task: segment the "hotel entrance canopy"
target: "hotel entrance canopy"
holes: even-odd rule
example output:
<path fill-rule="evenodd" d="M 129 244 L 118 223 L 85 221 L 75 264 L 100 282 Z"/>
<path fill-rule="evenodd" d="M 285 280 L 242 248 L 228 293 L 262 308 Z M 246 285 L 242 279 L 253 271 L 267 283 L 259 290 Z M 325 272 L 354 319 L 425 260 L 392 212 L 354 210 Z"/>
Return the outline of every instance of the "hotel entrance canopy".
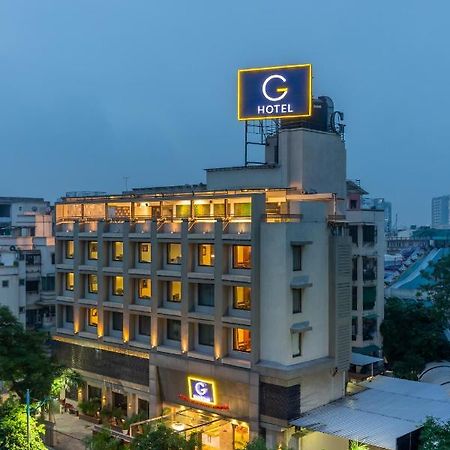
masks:
<path fill-rule="evenodd" d="M 291 425 L 336 436 L 389 450 L 399 450 L 415 448 L 410 444 L 418 439 L 418 432 L 429 415 L 441 420 L 450 420 L 450 397 L 440 386 L 423 383 L 380 376 L 369 382 L 361 383 L 366 390 L 310 411 L 298 419 L 291 421 Z"/>

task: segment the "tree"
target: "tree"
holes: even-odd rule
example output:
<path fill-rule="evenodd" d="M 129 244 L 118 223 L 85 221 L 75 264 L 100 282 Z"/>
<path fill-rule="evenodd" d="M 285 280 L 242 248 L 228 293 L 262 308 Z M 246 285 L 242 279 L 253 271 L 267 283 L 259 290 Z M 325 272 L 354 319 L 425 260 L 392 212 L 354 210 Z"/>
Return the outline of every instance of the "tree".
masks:
<path fill-rule="evenodd" d="M 155 427 L 148 427 L 143 434 L 136 436 L 131 444 L 131 450 L 194 450 L 198 445 L 198 434 L 193 434 L 187 439 L 181 434 L 175 431 L 161 423 L 160 423 Z"/>
<path fill-rule="evenodd" d="M 365 444 L 360 443 L 357 441 L 351 441 L 350 446 L 350 450 L 369 450 L 369 447 Z"/>
<path fill-rule="evenodd" d="M 125 449 L 125 448 L 121 441 L 113 437 L 109 429 L 104 428 L 99 432 L 94 434 L 90 437 L 84 440 L 87 450 L 121 450 Z"/>
<path fill-rule="evenodd" d="M 60 375 L 55 378 L 52 383 L 50 393 L 53 398 L 59 398 L 61 392 L 65 392 L 78 387 L 83 383 L 83 378 L 79 373 L 72 369 L 68 368 L 61 369 Z"/>
<path fill-rule="evenodd" d="M 7 383 L 10 387 L 23 401 L 25 397 L 26 390 L 30 389 L 32 398 L 39 400 L 49 396 L 54 378 L 60 375 L 62 367 L 56 364 L 48 354 L 45 345 L 47 338 L 45 334 L 32 331 L 25 331 L 20 323 L 12 314 L 7 307 L 2 306 L 0 310 L 0 379 Z"/>
<path fill-rule="evenodd" d="M 404 301 L 394 298 L 386 300 L 385 311 L 385 317 L 380 329 L 383 336 L 383 350 L 388 363 L 397 377 L 415 380 L 427 362 L 437 361 L 447 358 L 450 352 L 450 345 L 445 336 L 445 327 L 442 321 L 436 320 L 436 312 L 432 306 L 427 306 L 419 300 Z"/>
<path fill-rule="evenodd" d="M 445 450 L 450 449 L 450 421 L 444 422 L 440 422 L 435 419 L 431 417 L 428 417 L 424 424 L 421 434 L 420 439 L 420 450 Z"/>
<path fill-rule="evenodd" d="M 260 437 L 258 437 L 249 442 L 245 447 L 245 450 L 273 450 L 268 447 L 267 446 L 265 440 Z M 284 446 L 277 446 L 274 450 L 285 450 L 288 448 Z"/>
<path fill-rule="evenodd" d="M 16 399 L 10 398 L 0 407 L 0 448 L 3 450 L 23 450 L 27 448 L 27 421 L 25 407 L 19 403 Z M 34 450 L 47 450 L 41 438 L 45 434 L 45 429 L 44 425 L 39 425 L 36 421 L 34 417 L 30 417 L 30 448 Z"/>

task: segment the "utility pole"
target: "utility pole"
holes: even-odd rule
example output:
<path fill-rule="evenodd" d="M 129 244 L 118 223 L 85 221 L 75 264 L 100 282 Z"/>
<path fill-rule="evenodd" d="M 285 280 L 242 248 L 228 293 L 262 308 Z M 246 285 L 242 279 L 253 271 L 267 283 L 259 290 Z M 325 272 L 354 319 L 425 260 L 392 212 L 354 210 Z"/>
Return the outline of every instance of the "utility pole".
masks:
<path fill-rule="evenodd" d="M 27 446 L 28 450 L 30 450 L 30 391 L 28 388 L 26 391 L 26 406 L 27 426 Z"/>

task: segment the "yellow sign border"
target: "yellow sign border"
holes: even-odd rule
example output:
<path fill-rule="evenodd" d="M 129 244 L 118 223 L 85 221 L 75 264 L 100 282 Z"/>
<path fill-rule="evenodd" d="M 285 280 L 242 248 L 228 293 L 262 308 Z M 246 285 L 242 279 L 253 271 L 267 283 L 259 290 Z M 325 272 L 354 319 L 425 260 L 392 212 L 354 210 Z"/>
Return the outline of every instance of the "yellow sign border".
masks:
<path fill-rule="evenodd" d="M 259 120 L 284 118 L 287 119 L 292 118 L 311 117 L 312 113 L 312 64 L 297 64 L 295 65 L 285 65 L 264 67 L 243 69 L 238 69 L 238 85 L 237 94 L 238 108 L 237 117 L 239 121 Z M 309 75 L 308 80 L 309 84 L 308 89 L 308 114 L 280 115 L 274 115 L 250 117 L 243 118 L 241 114 L 242 108 L 241 101 L 242 99 L 241 74 L 247 72 L 255 72 L 276 69 L 306 68 L 304 67 L 308 68 Z"/>

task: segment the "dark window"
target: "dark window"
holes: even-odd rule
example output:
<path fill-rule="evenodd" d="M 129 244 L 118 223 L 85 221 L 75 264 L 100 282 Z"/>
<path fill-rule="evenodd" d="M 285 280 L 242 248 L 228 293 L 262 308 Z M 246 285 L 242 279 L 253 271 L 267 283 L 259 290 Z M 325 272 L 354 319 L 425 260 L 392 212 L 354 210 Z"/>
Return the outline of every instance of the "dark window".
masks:
<path fill-rule="evenodd" d="M 199 324 L 198 327 L 198 341 L 200 345 L 210 346 L 214 346 L 214 327 L 213 325 L 203 324 Z"/>
<path fill-rule="evenodd" d="M 151 328 L 151 318 L 148 316 L 139 316 L 139 334 L 141 335 L 150 336 Z"/>
<path fill-rule="evenodd" d="M 51 256 L 51 264 L 54 265 L 55 265 L 55 253 L 52 253 Z"/>
<path fill-rule="evenodd" d="M 298 245 L 294 245 L 292 246 L 293 258 L 293 271 L 301 271 L 302 269 L 302 247 Z"/>
<path fill-rule="evenodd" d="M 295 343 L 295 347 L 293 355 L 293 357 L 297 357 L 302 355 L 302 334 L 300 333 L 299 332 L 296 336 L 294 335 L 296 341 Z"/>
<path fill-rule="evenodd" d="M 116 331 L 122 331 L 123 329 L 123 314 L 121 313 L 116 312 L 112 312 L 112 329 Z"/>
<path fill-rule="evenodd" d="M 88 385 L 88 399 L 90 400 L 97 399 L 95 400 L 100 400 L 102 397 L 102 392 L 101 388 Z"/>
<path fill-rule="evenodd" d="M 42 286 L 42 290 L 47 291 L 51 291 L 55 290 L 55 276 L 53 275 L 47 275 L 46 277 L 42 277 L 41 280 Z"/>
<path fill-rule="evenodd" d="M 356 311 L 357 309 L 357 288 L 358 287 L 354 286 L 352 288 L 352 310 Z"/>
<path fill-rule="evenodd" d="M 28 280 L 30 281 L 26 281 L 26 292 L 39 292 L 39 280 Z"/>
<path fill-rule="evenodd" d="M 357 281 L 358 277 L 358 257 L 353 257 L 352 260 L 352 279 L 353 281 Z"/>
<path fill-rule="evenodd" d="M 350 225 L 349 228 L 349 235 L 351 238 L 353 243 L 357 245 L 358 243 L 358 226 L 356 225 Z"/>
<path fill-rule="evenodd" d="M 376 286 L 366 287 L 365 285 L 363 288 L 363 309 L 366 310 L 371 310 L 375 307 L 376 299 Z"/>
<path fill-rule="evenodd" d="M 364 225 L 363 228 L 363 244 L 366 245 L 373 245 L 376 241 L 376 227 L 372 225 Z"/>
<path fill-rule="evenodd" d="M 21 278 L 20 280 L 19 278 L 19 286 L 24 286 L 25 284 L 25 279 Z"/>
<path fill-rule="evenodd" d="M 293 297 L 293 313 L 301 313 L 302 311 L 302 290 L 300 289 L 293 289 L 292 293 Z"/>
<path fill-rule="evenodd" d="M 180 341 L 181 339 L 181 322 L 177 320 L 168 319 L 167 322 L 167 339 L 171 340 Z"/>
<path fill-rule="evenodd" d="M 198 304 L 201 306 L 206 306 L 213 307 L 214 305 L 214 285 L 212 284 L 198 284 Z"/>
<path fill-rule="evenodd" d="M 9 285 L 9 280 L 3 280 L 2 282 L 2 286 L 3 288 L 7 288 Z"/>
<path fill-rule="evenodd" d="M 73 307 L 71 306 L 66 306 L 65 309 L 66 316 L 65 317 L 65 321 L 68 323 L 73 323 Z"/>
<path fill-rule="evenodd" d="M 141 416 L 142 414 L 143 419 L 148 419 L 149 417 L 149 402 L 143 399 L 139 398 L 138 399 L 138 412 Z"/>
<path fill-rule="evenodd" d="M 351 200 L 350 201 L 350 209 L 357 209 L 358 202 L 356 201 L 358 200 L 353 199 Z"/>
<path fill-rule="evenodd" d="M 363 256 L 363 281 L 373 281 L 376 279 L 377 273 L 377 259 L 373 257 L 369 257 Z"/>
<path fill-rule="evenodd" d="M 25 257 L 26 265 L 39 265 L 41 262 L 41 258 L 39 254 L 26 254 Z M 69 242 L 74 242 L 72 241 L 71 241 Z"/>
<path fill-rule="evenodd" d="M 377 318 L 375 317 L 363 317 L 363 340 L 365 341 L 374 339 L 377 329 Z"/>
<path fill-rule="evenodd" d="M 358 330 L 358 321 L 357 317 L 352 317 L 352 339 L 354 342 L 357 338 Z"/>
<path fill-rule="evenodd" d="M 11 205 L 7 204 L 1 204 L 0 207 L 0 217 L 4 218 L 5 217 L 10 217 L 11 215 Z"/>

